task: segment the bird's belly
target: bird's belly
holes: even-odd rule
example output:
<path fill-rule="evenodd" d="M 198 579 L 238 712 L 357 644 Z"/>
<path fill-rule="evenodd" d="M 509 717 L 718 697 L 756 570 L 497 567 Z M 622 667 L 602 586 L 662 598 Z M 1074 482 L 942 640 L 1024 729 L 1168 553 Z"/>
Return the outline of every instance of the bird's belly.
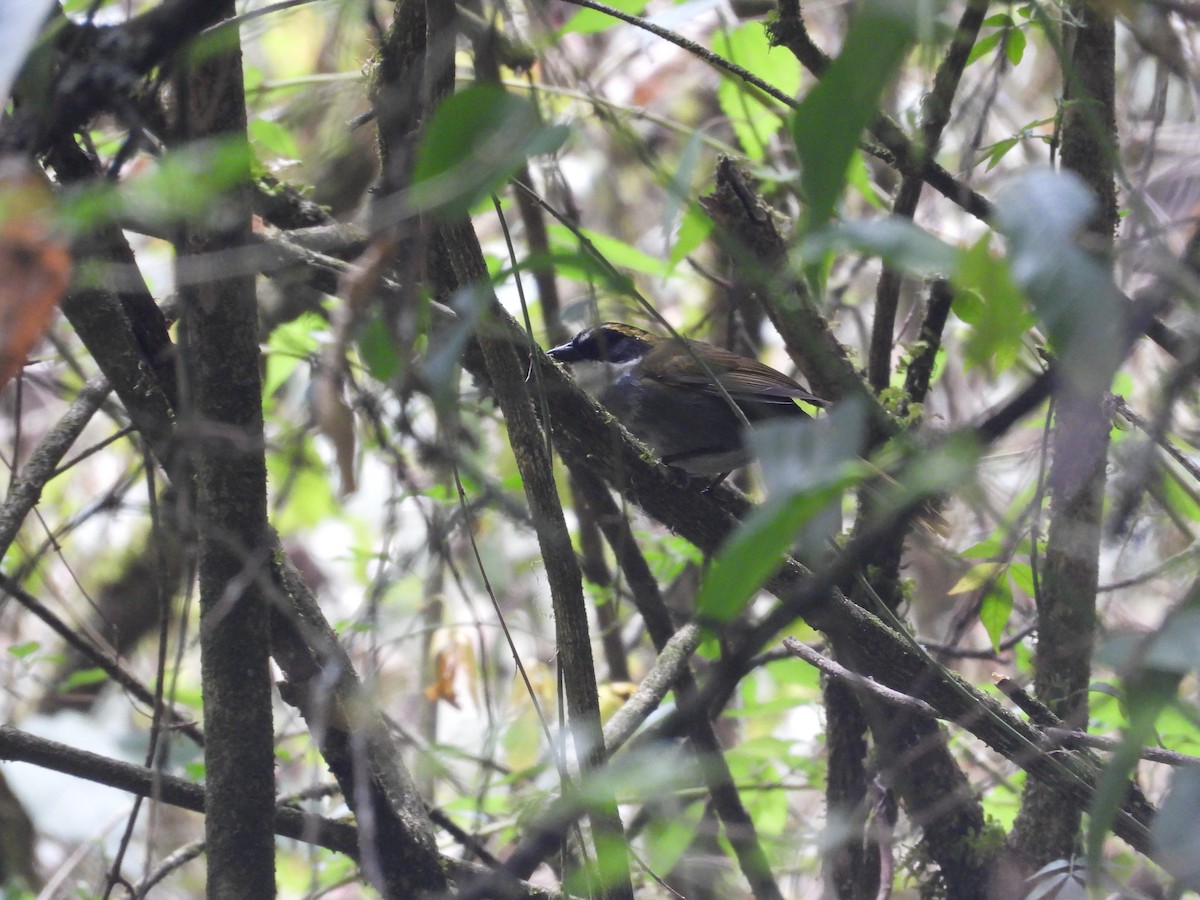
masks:
<path fill-rule="evenodd" d="M 627 429 L 651 447 L 665 461 L 694 474 L 718 474 L 745 464 L 749 460 L 742 447 L 740 421 L 721 398 L 683 389 L 667 387 L 627 376 L 615 381 L 600 400 Z"/>

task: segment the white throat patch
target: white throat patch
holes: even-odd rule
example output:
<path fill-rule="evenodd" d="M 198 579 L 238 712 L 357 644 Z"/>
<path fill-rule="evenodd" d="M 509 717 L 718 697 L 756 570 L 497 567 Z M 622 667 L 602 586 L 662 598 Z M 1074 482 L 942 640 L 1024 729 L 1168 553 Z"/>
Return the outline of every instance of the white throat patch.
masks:
<path fill-rule="evenodd" d="M 573 362 L 571 367 L 574 378 L 578 386 L 594 399 L 598 400 L 601 394 L 617 380 L 628 373 L 639 363 L 641 359 L 634 359 L 621 363 L 610 363 L 588 360 Z"/>

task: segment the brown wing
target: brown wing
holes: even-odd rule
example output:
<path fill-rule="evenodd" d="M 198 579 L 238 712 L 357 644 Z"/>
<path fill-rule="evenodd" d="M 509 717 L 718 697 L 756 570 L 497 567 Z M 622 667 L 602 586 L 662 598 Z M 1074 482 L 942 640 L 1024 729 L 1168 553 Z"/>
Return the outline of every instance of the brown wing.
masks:
<path fill-rule="evenodd" d="M 726 391 L 734 398 L 754 399 L 763 402 L 789 403 L 798 400 L 823 406 L 826 402 L 813 395 L 790 377 L 758 361 L 703 342 L 688 342 L 698 352 Z M 711 394 L 720 394 L 707 372 L 697 370 L 697 364 L 679 340 L 665 340 L 647 355 L 641 366 L 642 371 L 661 383 Z"/>

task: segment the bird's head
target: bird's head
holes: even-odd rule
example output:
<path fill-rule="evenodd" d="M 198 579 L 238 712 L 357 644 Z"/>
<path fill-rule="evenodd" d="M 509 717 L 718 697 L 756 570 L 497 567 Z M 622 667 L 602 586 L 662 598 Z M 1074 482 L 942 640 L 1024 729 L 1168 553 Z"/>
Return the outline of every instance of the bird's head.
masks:
<path fill-rule="evenodd" d="M 576 364 L 582 362 L 595 362 L 619 366 L 642 359 L 662 338 L 628 324 L 608 322 L 581 331 L 569 341 L 547 351 L 550 357 L 564 364 Z"/>
<path fill-rule="evenodd" d="M 603 391 L 620 377 L 634 369 L 663 338 L 628 324 L 609 322 L 583 330 L 569 341 L 546 351 L 552 359 L 571 366 L 578 386 L 597 399 Z"/>

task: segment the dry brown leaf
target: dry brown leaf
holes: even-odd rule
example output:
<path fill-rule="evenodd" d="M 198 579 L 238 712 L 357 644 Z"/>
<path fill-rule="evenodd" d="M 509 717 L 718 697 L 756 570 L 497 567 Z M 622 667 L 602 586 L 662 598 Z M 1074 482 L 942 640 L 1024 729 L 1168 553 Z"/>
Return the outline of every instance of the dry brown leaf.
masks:
<path fill-rule="evenodd" d="M 425 688 L 425 699 L 432 703 L 442 699 L 458 709 L 459 704 L 454 682 L 458 670 L 459 656 L 453 644 L 437 652 L 435 659 L 435 674 L 433 683 Z"/>
<path fill-rule="evenodd" d="M 69 284 L 71 260 L 64 242 L 53 233 L 50 223 L 51 192 L 45 176 L 24 160 L 9 158 L 0 161 L 0 390 L 20 371 L 28 354 L 49 326 L 53 313 Z"/>

